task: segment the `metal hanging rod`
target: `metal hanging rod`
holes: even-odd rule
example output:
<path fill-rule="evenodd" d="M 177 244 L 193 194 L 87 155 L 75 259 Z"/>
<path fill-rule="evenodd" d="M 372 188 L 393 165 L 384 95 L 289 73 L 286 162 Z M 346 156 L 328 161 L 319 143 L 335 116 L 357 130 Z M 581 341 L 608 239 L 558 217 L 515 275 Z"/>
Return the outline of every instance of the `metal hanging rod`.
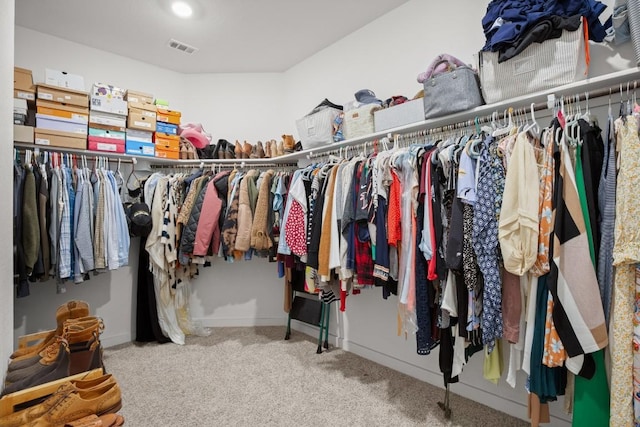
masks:
<path fill-rule="evenodd" d="M 281 168 L 286 168 L 297 167 L 297 163 L 251 163 L 239 162 L 233 163 L 225 162 L 227 163 L 199 162 L 191 162 L 187 164 L 183 163 L 169 164 L 171 163 L 161 164 L 152 164 L 149 166 L 153 169 L 203 169 L 210 166 L 211 168 L 220 169 L 244 169 L 267 168 L 272 168 L 276 169 Z"/>
<path fill-rule="evenodd" d="M 73 149 L 61 147 L 45 146 L 37 145 L 26 143 L 16 143 L 14 145 L 14 149 L 24 154 L 25 150 L 31 150 L 33 153 L 44 152 L 66 154 L 70 154 L 79 158 L 83 156 L 89 160 L 96 157 L 99 157 L 116 160 L 121 163 L 130 164 L 137 164 L 137 160 L 135 157 L 127 156 L 121 154 L 113 153 L 90 151 L 79 149 Z"/>

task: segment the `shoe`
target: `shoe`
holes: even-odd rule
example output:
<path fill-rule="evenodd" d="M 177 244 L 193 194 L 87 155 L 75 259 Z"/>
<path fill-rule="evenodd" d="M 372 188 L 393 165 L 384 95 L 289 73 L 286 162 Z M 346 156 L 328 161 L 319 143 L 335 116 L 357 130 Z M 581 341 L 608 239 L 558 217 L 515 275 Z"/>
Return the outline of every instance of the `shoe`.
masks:
<path fill-rule="evenodd" d="M 104 325 L 101 318 L 90 316 L 74 319 L 69 319 L 65 322 L 64 331 L 62 336 L 67 342 L 70 348 L 70 352 L 81 351 L 86 350 L 93 338 L 100 335 L 104 329 Z M 30 375 L 33 370 L 38 368 L 38 363 L 45 358 L 45 356 L 51 357 L 52 352 L 54 352 L 58 345 L 58 340 L 54 338 L 46 350 L 31 358 L 12 361 L 9 365 L 6 380 L 8 382 L 15 382 Z M 41 364 L 50 364 L 47 362 L 41 362 Z M 32 371 L 24 371 L 29 368 Z"/>
<path fill-rule="evenodd" d="M 35 356 L 53 342 L 56 336 L 61 336 L 63 331 L 64 323 L 67 320 L 81 317 L 85 317 L 89 315 L 89 305 L 87 302 L 78 300 L 72 300 L 58 307 L 56 311 L 56 316 L 57 328 L 44 338 L 39 345 L 16 350 L 9 358 L 14 359 L 29 358 Z"/>
<path fill-rule="evenodd" d="M 294 152 L 302 151 L 303 149 L 301 141 L 297 141 L 294 147 Z"/>
<path fill-rule="evenodd" d="M 235 149 L 234 147 L 235 153 L 235 158 L 237 159 L 241 159 L 243 154 L 242 145 L 237 139 L 235 143 Z"/>
<path fill-rule="evenodd" d="M 64 427 L 118 427 L 123 425 L 125 420 L 123 416 L 116 414 L 111 413 L 99 416 L 94 414 L 74 421 L 69 422 L 64 424 Z"/>
<path fill-rule="evenodd" d="M 290 153 L 294 152 L 295 146 L 295 141 L 292 135 L 288 135 L 284 134 L 285 135 L 282 135 L 283 140 L 284 152 L 286 153 Z"/>
<path fill-rule="evenodd" d="M 22 410 L 0 418 L 0 426 L 7 427 L 17 427 L 22 426 L 41 417 L 47 412 L 62 398 L 63 398 L 68 390 L 80 390 L 89 391 L 104 388 L 105 384 L 115 383 L 115 380 L 110 373 L 93 379 L 85 380 L 75 380 L 62 384 L 55 392 L 42 402 Z"/>
<path fill-rule="evenodd" d="M 270 158 L 272 157 L 271 146 L 271 142 L 272 141 L 268 140 L 264 143 L 264 148 L 265 158 Z"/>
<path fill-rule="evenodd" d="M 277 142 L 277 156 L 282 156 L 285 154 L 284 147 L 284 143 L 281 139 L 281 141 Z"/>
<path fill-rule="evenodd" d="M 75 421 L 88 416 L 95 415 L 99 416 L 110 413 L 115 413 L 122 408 L 121 389 L 116 381 L 88 390 L 75 390 L 71 388 L 67 388 L 55 394 L 61 394 L 62 397 L 57 396 L 55 402 L 51 405 L 50 409 L 38 418 L 26 425 L 30 427 L 63 426 L 67 423 Z"/>
<path fill-rule="evenodd" d="M 225 152 L 225 159 L 234 159 L 236 158 L 235 151 L 235 146 L 229 142 L 227 145 Z"/>
<path fill-rule="evenodd" d="M 57 338 L 60 340 L 58 349 L 57 356 L 54 362 L 37 370 L 37 374 L 20 380 L 7 385 L 0 395 L 0 397 L 12 393 L 49 382 L 61 379 L 65 377 L 69 376 L 69 366 L 70 362 L 69 357 L 69 350 L 68 345 L 63 338 Z"/>
<path fill-rule="evenodd" d="M 265 158 L 265 150 L 261 141 L 258 141 L 255 149 L 256 153 L 255 153 L 257 158 Z"/>
<path fill-rule="evenodd" d="M 243 159 L 247 159 L 250 158 L 251 152 L 252 154 L 253 147 L 251 144 L 246 141 L 245 141 L 243 146 L 242 153 L 242 157 Z"/>

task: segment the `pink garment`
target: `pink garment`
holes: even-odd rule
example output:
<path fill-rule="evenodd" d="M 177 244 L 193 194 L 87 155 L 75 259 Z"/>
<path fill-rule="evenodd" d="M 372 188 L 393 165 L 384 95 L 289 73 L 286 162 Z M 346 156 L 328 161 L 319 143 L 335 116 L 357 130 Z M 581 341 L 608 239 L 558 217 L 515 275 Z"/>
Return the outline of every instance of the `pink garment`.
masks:
<path fill-rule="evenodd" d="M 216 181 L 214 177 L 208 184 L 203 202 L 200 216 L 197 227 L 194 245 L 193 256 L 206 256 L 210 245 L 213 240 L 213 254 L 217 253 L 220 239 L 220 231 L 218 223 L 222 205 L 222 200 L 218 197 L 217 190 L 214 183 Z"/>
<path fill-rule="evenodd" d="M 431 247 L 433 251 L 433 256 L 427 261 L 428 269 L 427 279 L 432 281 L 438 279 L 436 268 L 436 262 L 437 258 L 436 254 L 437 250 L 436 235 L 433 214 L 433 206 L 431 202 L 432 193 L 431 192 L 432 187 L 431 166 L 430 168 L 432 153 L 428 156 L 428 160 L 429 165 L 426 167 L 427 183 L 425 194 L 425 210 L 426 208 L 429 216 L 429 222 L 431 243 Z"/>
<path fill-rule="evenodd" d="M 425 72 L 419 74 L 416 80 L 420 83 L 423 83 L 429 79 L 434 76 L 448 71 L 453 68 L 461 66 L 465 66 L 466 64 L 458 59 L 448 54 L 441 54 L 436 57 L 431 63 Z"/>

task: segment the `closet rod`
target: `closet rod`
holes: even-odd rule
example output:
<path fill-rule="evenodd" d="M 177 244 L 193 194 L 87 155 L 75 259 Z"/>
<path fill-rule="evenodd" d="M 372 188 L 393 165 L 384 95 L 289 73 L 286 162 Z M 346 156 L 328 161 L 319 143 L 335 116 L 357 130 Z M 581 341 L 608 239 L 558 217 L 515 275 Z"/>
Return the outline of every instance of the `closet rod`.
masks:
<path fill-rule="evenodd" d="M 218 169 L 241 169 L 264 168 L 280 168 L 297 167 L 297 163 L 246 163 L 241 161 L 233 163 L 214 163 L 210 162 L 206 163 L 204 161 L 200 162 L 191 162 L 187 164 L 182 163 L 178 164 L 152 164 L 149 166 L 153 169 L 203 169 L 207 166 Z"/>
<path fill-rule="evenodd" d="M 49 152 L 71 154 L 88 157 L 88 159 L 96 157 L 104 157 L 117 160 L 121 163 L 130 164 L 137 164 L 137 160 L 136 157 L 128 156 L 122 154 L 103 152 L 83 150 L 81 149 L 73 149 L 61 147 L 47 146 L 36 145 L 28 143 L 22 143 L 14 142 L 14 148 L 20 152 L 24 153 L 24 150 L 30 150 L 34 152 L 40 151 L 40 152 L 44 151 Z"/>

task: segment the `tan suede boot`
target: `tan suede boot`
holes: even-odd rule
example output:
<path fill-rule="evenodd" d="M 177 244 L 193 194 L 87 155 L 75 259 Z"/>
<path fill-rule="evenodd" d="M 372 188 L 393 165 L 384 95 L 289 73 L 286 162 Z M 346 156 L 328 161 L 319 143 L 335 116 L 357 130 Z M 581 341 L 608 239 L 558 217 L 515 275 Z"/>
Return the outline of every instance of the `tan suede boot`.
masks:
<path fill-rule="evenodd" d="M 295 140 L 292 135 L 288 135 L 284 134 L 283 136 L 282 134 L 284 148 L 284 152 L 286 153 L 290 153 L 294 152 L 295 146 Z"/>
<path fill-rule="evenodd" d="M 264 143 L 264 146 L 265 158 L 270 158 L 272 157 L 271 146 L 271 142 L 272 141 L 268 140 Z"/>
<path fill-rule="evenodd" d="M 242 158 L 246 159 L 250 158 L 253 148 L 253 146 L 249 143 L 246 140 L 243 145 L 242 156 Z"/>

